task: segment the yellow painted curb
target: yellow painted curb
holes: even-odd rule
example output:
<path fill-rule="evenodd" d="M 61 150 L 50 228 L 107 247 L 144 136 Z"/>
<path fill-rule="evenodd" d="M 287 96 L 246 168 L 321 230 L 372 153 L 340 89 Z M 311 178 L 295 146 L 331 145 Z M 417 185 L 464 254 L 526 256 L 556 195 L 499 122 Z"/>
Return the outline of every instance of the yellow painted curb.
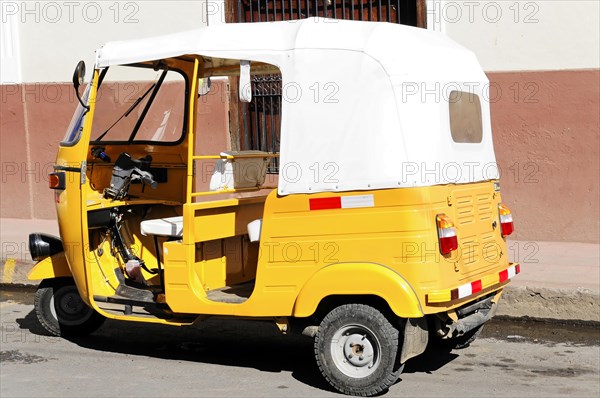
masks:
<path fill-rule="evenodd" d="M 4 283 L 8 284 L 12 283 L 15 268 L 16 264 L 16 260 L 14 259 L 9 259 L 11 258 L 7 259 L 4 265 L 2 279 L 2 283 Z"/>

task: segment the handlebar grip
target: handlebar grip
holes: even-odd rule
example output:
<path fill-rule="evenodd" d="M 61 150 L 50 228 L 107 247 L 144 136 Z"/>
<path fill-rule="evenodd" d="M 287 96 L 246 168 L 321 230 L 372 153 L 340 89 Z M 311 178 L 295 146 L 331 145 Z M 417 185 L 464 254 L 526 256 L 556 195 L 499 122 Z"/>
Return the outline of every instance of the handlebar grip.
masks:
<path fill-rule="evenodd" d="M 145 175 L 142 175 L 142 182 L 151 186 L 152 189 L 156 189 L 157 187 L 157 183 L 149 173 L 145 173 Z"/>
<path fill-rule="evenodd" d="M 142 182 L 144 184 L 150 185 L 152 189 L 156 189 L 157 187 L 157 183 L 154 179 L 152 174 L 150 172 L 144 171 L 136 167 L 132 171 L 131 176 L 133 180 L 138 180 Z"/>

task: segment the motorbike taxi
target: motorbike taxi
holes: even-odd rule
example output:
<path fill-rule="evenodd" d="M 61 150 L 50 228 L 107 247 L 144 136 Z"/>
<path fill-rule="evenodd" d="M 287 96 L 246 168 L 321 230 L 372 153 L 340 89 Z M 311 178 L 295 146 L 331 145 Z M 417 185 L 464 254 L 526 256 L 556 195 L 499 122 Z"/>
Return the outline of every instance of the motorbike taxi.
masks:
<path fill-rule="evenodd" d="M 35 233 L 30 235 L 30 252 L 37 263 L 28 278 L 42 281 L 35 295 L 35 310 L 42 325 L 55 336 L 72 336 L 94 332 L 106 318 L 177 326 L 190 325 L 213 316 L 270 320 L 284 333 L 298 332 L 314 339 L 315 360 L 326 381 L 343 394 L 367 396 L 379 394 L 397 381 L 406 361 L 424 352 L 429 342 L 456 348 L 467 346 L 494 314 L 504 288 L 521 267 L 508 261 L 505 238 L 513 232 L 512 214 L 502 201 L 492 138 L 487 79 L 473 53 L 438 33 L 394 24 L 313 19 L 302 21 L 221 25 L 152 38 L 108 43 L 98 50 L 90 83 L 84 85 L 85 63 L 78 63 L 72 80 L 80 102 L 59 148 L 49 186 L 54 192 L 61 238 Z M 250 148 L 234 139 L 214 154 L 201 154 L 212 136 L 223 133 L 199 121 L 211 80 L 230 77 L 232 100 L 252 101 L 252 76 L 281 73 L 281 126 L 279 135 L 249 137 Z M 277 151 L 267 151 L 266 141 L 276 142 Z"/>

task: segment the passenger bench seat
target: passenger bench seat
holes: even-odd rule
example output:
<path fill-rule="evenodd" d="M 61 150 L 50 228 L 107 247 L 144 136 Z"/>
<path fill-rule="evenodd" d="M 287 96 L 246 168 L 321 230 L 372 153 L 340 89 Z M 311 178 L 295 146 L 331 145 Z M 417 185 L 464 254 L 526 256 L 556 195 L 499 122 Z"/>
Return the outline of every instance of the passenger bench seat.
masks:
<path fill-rule="evenodd" d="M 141 222 L 141 233 L 145 236 L 150 235 L 172 237 L 182 237 L 183 229 L 183 218 L 184 217 L 180 216 L 166 218 L 146 220 Z"/>

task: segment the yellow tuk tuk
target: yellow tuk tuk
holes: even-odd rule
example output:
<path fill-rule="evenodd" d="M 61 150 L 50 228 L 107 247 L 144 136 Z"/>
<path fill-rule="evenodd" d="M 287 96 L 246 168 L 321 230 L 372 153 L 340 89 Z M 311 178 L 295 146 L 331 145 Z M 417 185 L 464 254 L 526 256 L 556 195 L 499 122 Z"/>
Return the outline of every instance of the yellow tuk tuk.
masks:
<path fill-rule="evenodd" d="M 315 357 L 322 374 L 333 387 L 346 394 L 368 396 L 378 394 L 396 382 L 406 360 L 423 353 L 430 339 L 454 348 L 468 345 L 494 314 L 504 287 L 521 269 L 508 261 L 505 238 L 514 231 L 510 210 L 502 204 L 491 132 L 487 78 L 472 53 L 435 32 L 391 24 L 312 19 L 302 21 L 222 25 L 153 38 L 108 43 L 98 50 L 91 80 L 81 91 L 86 69 L 80 61 L 72 79 L 80 103 L 59 149 L 49 185 L 54 191 L 61 238 L 35 233 L 30 235 L 30 250 L 37 263 L 28 278 L 42 281 L 34 299 L 39 322 L 53 335 L 67 336 L 94 332 L 106 318 L 180 326 L 193 324 L 213 316 L 272 320 L 284 332 L 298 332 L 314 338 Z M 251 101 L 251 76 L 278 73 L 282 76 L 281 126 L 277 152 L 260 147 L 242 148 L 235 141 L 211 155 L 199 154 L 214 132 L 197 121 L 205 95 L 216 77 L 237 76 L 240 101 Z M 202 180 L 199 171 L 211 166 L 210 180 Z"/>

